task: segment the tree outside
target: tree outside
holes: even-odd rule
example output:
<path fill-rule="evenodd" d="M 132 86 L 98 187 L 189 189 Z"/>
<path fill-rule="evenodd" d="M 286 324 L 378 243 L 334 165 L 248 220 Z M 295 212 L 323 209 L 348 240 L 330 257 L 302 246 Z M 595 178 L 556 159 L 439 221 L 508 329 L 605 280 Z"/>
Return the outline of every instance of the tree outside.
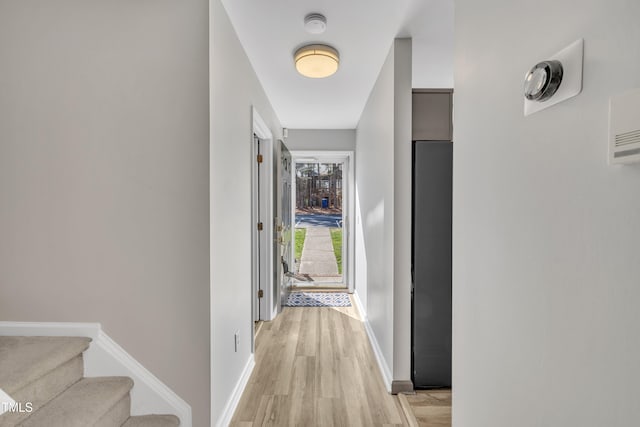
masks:
<path fill-rule="evenodd" d="M 296 163 L 296 209 L 300 211 L 321 211 L 335 213 L 340 213 L 342 210 L 342 163 Z"/>

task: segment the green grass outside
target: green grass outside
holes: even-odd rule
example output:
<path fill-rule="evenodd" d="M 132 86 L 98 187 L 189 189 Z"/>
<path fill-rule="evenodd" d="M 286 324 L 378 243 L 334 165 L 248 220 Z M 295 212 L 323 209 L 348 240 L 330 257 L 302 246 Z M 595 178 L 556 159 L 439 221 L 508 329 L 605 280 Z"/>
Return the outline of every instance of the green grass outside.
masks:
<path fill-rule="evenodd" d="M 301 257 L 302 251 L 306 234 L 306 228 L 296 228 L 295 231 L 295 258 L 300 261 Z"/>
<path fill-rule="evenodd" d="M 337 263 L 338 267 L 339 274 L 342 274 L 342 228 L 332 228 L 330 230 L 332 242 Z"/>

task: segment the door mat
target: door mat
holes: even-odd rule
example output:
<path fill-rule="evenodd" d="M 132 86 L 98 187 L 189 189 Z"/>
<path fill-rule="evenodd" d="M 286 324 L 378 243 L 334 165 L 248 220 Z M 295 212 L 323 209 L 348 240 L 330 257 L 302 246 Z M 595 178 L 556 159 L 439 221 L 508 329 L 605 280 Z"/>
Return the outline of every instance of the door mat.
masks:
<path fill-rule="evenodd" d="M 348 293 L 340 292 L 329 292 L 325 293 L 307 292 L 294 292 L 289 295 L 285 305 L 291 307 L 350 307 L 351 304 Z"/>

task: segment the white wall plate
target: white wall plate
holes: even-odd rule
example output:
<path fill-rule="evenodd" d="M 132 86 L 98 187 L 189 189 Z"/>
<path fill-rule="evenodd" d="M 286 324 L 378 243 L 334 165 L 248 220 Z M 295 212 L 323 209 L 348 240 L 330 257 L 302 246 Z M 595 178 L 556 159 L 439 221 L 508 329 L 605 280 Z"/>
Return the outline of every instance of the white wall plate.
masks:
<path fill-rule="evenodd" d="M 530 101 L 523 96 L 524 102 L 524 115 L 527 116 L 547 108 L 577 95 L 581 92 L 582 88 L 583 60 L 584 40 L 579 39 L 561 51 L 547 58 L 542 58 L 538 61 L 531 64 L 533 66 L 538 62 L 549 60 L 557 60 L 561 62 L 563 67 L 563 76 L 562 81 L 556 93 L 550 98 L 545 101 Z"/>

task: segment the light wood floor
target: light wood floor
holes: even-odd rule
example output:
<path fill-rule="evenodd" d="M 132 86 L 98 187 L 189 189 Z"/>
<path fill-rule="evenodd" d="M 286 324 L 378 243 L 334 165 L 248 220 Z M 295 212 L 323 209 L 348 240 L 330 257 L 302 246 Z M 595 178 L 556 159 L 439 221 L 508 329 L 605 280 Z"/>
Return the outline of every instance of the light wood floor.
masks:
<path fill-rule="evenodd" d="M 451 427 L 451 418 L 452 396 L 451 390 L 432 390 L 428 391 L 417 391 L 416 394 L 398 395 L 401 404 L 407 413 L 409 423 L 411 427 L 417 426 L 424 427 Z"/>
<path fill-rule="evenodd" d="M 256 365 L 232 421 L 231 426 L 404 426 L 406 422 L 396 398 L 386 392 L 364 328 L 354 306 L 337 308 L 317 307 L 288 307 L 272 322 L 264 322 L 256 341 Z"/>

